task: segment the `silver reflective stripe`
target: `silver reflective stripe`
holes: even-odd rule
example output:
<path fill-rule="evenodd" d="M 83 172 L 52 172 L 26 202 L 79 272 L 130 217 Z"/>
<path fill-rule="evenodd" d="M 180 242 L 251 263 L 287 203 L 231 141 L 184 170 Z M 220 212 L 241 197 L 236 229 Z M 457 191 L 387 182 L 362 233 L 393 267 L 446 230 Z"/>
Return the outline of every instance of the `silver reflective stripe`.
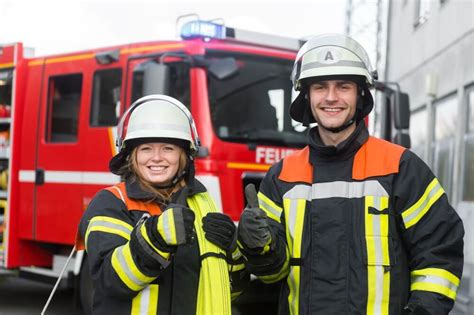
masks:
<path fill-rule="evenodd" d="M 288 221 L 288 225 L 290 233 L 292 247 L 293 249 L 294 244 L 294 240 L 296 224 L 297 206 L 298 201 L 290 199 L 290 204 Z M 290 254 L 293 256 L 293 253 Z"/>
<path fill-rule="evenodd" d="M 266 210 L 270 211 L 276 218 L 280 218 L 282 210 L 274 207 L 270 204 L 265 201 L 264 199 L 259 196 L 258 201 L 260 205 L 261 206 Z"/>
<path fill-rule="evenodd" d="M 166 212 L 161 215 L 161 219 L 163 220 L 163 227 L 165 234 L 164 236 L 165 240 L 168 244 L 172 244 L 173 242 L 171 233 L 170 228 L 170 223 L 169 223 L 171 212 L 166 213 Z"/>
<path fill-rule="evenodd" d="M 403 218 L 405 225 L 406 225 L 413 219 L 419 215 L 428 204 L 428 203 L 432 201 L 432 198 L 440 191 L 438 190 L 443 189 L 438 181 L 432 189 L 431 189 L 426 197 L 423 201 L 421 205 L 409 215 Z"/>
<path fill-rule="evenodd" d="M 310 70 L 314 68 L 327 67 L 341 66 L 345 66 L 361 68 L 365 69 L 366 68 L 364 64 L 365 63 L 354 61 L 345 60 L 341 60 L 339 61 L 334 63 L 326 64 L 318 62 L 313 62 L 305 64 L 302 67 L 302 72 L 306 70 Z"/>
<path fill-rule="evenodd" d="M 124 247 L 123 245 L 122 247 L 118 248 L 117 251 L 117 259 L 119 263 L 121 268 L 127 275 L 130 280 L 131 281 L 137 286 L 143 287 L 144 286 L 148 284 L 145 282 L 140 281 L 132 272 L 129 268 L 123 253 Z"/>
<path fill-rule="evenodd" d="M 105 221 L 93 221 L 89 224 L 88 229 L 89 230 L 93 228 L 94 227 L 99 226 L 116 229 L 117 230 L 119 230 L 127 234 L 130 234 L 132 230 L 131 228 L 128 228 L 122 225 L 117 224 L 107 221 L 103 220 Z"/>
<path fill-rule="evenodd" d="M 376 261 L 375 264 L 378 265 L 383 265 L 383 251 L 381 239 L 382 234 L 381 227 L 381 216 L 379 215 L 371 215 L 372 219 L 374 240 L 375 254 Z M 381 209 L 381 198 L 377 197 L 373 197 L 374 207 L 374 208 L 379 209 Z"/>
<path fill-rule="evenodd" d="M 141 292 L 140 305 L 140 315 L 147 315 L 148 313 L 149 306 L 150 300 L 150 286 L 146 286 Z"/>
<path fill-rule="evenodd" d="M 381 197 L 384 196 L 388 197 L 388 193 L 378 181 L 370 180 L 369 181 L 359 182 L 348 182 L 340 181 L 324 183 L 315 183 L 310 187 L 307 185 L 296 185 L 284 195 L 284 198 L 312 200 L 318 199 L 337 198 L 361 198 L 365 196 L 377 196 Z"/>
<path fill-rule="evenodd" d="M 382 314 L 383 287 L 384 283 L 383 251 L 382 246 L 381 238 L 382 234 L 381 227 L 381 215 L 371 215 L 372 219 L 373 229 L 373 235 L 376 265 L 375 268 L 375 285 L 374 314 Z M 381 209 L 381 197 L 373 197 L 373 204 L 376 209 Z"/>
<path fill-rule="evenodd" d="M 189 125 L 185 126 L 177 124 L 165 123 L 150 123 L 146 124 L 140 124 L 138 127 L 130 126 L 131 128 L 126 132 L 128 133 L 133 132 L 137 130 L 141 131 L 142 130 L 166 130 L 179 131 L 187 133 L 189 132 Z"/>
<path fill-rule="evenodd" d="M 419 282 L 431 284 L 435 284 L 448 288 L 454 292 L 456 292 L 458 287 L 457 285 L 446 279 L 438 276 L 432 275 L 419 275 L 417 276 L 412 276 L 411 279 L 412 284 Z"/>

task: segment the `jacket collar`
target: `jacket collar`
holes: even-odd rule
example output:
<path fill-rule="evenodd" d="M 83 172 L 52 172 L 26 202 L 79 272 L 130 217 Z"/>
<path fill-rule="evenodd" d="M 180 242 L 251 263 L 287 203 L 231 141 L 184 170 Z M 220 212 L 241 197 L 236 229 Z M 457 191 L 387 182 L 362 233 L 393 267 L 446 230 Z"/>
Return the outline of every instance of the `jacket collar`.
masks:
<path fill-rule="evenodd" d="M 329 145 L 325 145 L 322 141 L 317 130 L 318 127 L 312 128 L 309 133 L 310 161 L 319 162 L 328 162 L 341 160 L 345 160 L 353 156 L 362 145 L 367 141 L 369 134 L 364 121 L 360 121 L 353 133 L 345 140 L 336 146 Z"/>

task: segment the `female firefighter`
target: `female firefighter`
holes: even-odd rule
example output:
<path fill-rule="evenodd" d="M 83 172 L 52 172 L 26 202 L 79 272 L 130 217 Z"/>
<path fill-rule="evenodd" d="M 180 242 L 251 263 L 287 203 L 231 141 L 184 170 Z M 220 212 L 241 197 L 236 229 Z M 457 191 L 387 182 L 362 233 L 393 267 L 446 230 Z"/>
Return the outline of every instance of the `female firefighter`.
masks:
<path fill-rule="evenodd" d="M 95 196 L 81 219 L 79 230 L 85 244 L 94 286 L 92 314 L 231 314 L 231 279 L 233 294 L 238 292 L 245 279 L 243 265 L 240 261 L 235 239 L 236 229 L 232 220 L 218 210 L 206 189 L 194 176 L 194 166 L 193 159 L 199 149 L 199 142 L 192 117 L 184 105 L 171 97 L 160 95 L 151 95 L 137 100 L 123 116 L 118 127 L 118 141 L 119 153 L 111 159 L 109 166 L 111 172 L 121 176 L 123 181 L 116 185 L 102 190 Z"/>

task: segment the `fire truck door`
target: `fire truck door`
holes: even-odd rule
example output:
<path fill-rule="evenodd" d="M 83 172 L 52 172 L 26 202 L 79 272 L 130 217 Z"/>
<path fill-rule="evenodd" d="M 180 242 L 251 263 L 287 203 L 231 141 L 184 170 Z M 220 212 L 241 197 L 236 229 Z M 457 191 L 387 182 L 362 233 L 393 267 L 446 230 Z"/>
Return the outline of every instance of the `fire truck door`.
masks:
<path fill-rule="evenodd" d="M 45 67 L 41 95 L 41 105 L 39 111 L 39 121 L 37 133 L 37 154 L 35 172 L 35 205 L 33 227 L 33 238 L 39 241 L 55 243 L 71 244 L 74 240 L 77 224 L 83 211 L 82 194 L 85 177 L 83 158 L 84 153 L 83 138 L 84 129 L 87 125 L 87 120 L 84 116 L 84 109 L 90 93 L 86 82 L 90 82 L 90 75 L 84 69 L 91 68 L 88 60 L 48 62 L 47 59 Z"/>

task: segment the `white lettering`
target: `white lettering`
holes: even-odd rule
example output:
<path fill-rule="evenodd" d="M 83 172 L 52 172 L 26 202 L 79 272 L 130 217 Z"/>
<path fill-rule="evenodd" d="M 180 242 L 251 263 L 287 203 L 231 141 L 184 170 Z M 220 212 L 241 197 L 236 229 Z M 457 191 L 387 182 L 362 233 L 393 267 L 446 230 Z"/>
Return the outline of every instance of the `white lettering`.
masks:
<path fill-rule="evenodd" d="M 285 149 L 273 148 L 257 147 L 256 152 L 256 163 L 274 164 L 289 155 L 297 151 L 296 149 Z"/>

